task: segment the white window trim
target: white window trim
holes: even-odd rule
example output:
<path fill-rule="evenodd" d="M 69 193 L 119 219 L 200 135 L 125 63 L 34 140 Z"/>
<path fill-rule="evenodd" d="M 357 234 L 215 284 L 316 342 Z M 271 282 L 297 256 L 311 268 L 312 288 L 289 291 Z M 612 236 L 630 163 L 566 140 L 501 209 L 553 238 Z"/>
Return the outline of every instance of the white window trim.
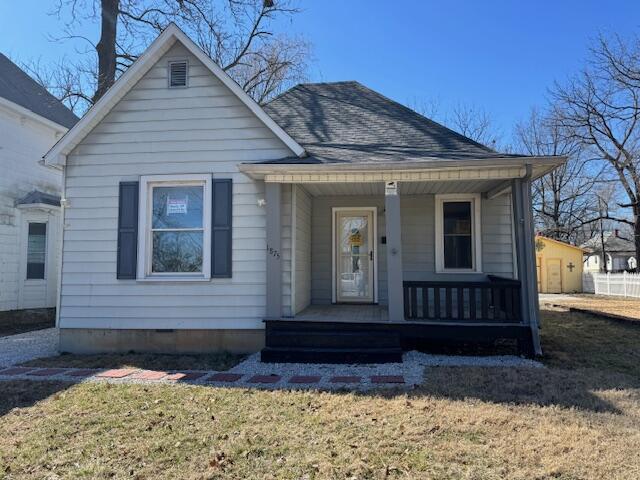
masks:
<path fill-rule="evenodd" d="M 459 273 L 463 274 L 468 273 L 473 274 L 482 273 L 481 226 L 481 194 L 441 194 L 435 196 L 435 263 L 436 273 Z M 444 267 L 443 205 L 444 202 L 465 201 L 471 202 L 472 206 L 472 262 L 473 268 L 469 269 L 448 269 Z"/>
<path fill-rule="evenodd" d="M 172 58 L 168 60 L 167 65 L 167 87 L 170 89 L 183 89 L 189 87 L 189 73 L 190 67 L 189 62 L 187 58 L 177 57 L 179 58 Z M 171 85 L 171 68 L 172 64 L 176 64 L 177 63 L 186 63 L 185 85 L 174 85 L 176 86 Z"/>
<path fill-rule="evenodd" d="M 138 249 L 137 281 L 209 281 L 211 277 L 211 214 L 212 192 L 212 176 L 207 174 L 195 174 L 191 175 L 165 175 L 143 176 L 140 179 L 139 204 Z M 202 273 L 151 273 L 151 257 L 152 253 L 151 242 L 151 230 L 150 225 L 152 201 L 152 188 L 158 186 L 183 186 L 186 185 L 204 185 L 203 204 L 203 264 Z"/>
<path fill-rule="evenodd" d="M 20 281 L 27 285 L 36 285 L 45 284 L 49 278 L 49 260 L 52 256 L 50 251 L 51 245 L 50 237 L 51 233 L 50 230 L 51 223 L 49 217 L 46 213 L 29 212 L 24 216 L 22 224 L 22 233 L 20 261 Z M 42 223 L 46 224 L 45 243 L 44 278 L 27 278 L 28 248 L 28 232 L 30 223 Z"/>

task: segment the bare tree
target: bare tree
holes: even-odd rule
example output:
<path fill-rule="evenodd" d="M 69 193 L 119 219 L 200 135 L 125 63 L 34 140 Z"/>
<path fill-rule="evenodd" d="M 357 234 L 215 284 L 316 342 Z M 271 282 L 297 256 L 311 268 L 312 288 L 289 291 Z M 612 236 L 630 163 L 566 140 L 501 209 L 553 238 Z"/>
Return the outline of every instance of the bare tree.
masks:
<path fill-rule="evenodd" d="M 536 227 L 544 235 L 564 242 L 580 243 L 592 236 L 586 234 L 585 226 L 591 226 L 598 217 L 598 199 L 595 188 L 607 180 L 603 176 L 603 168 L 592 159 L 586 157 L 585 149 L 581 143 L 566 133 L 553 115 L 532 109 L 527 120 L 516 125 L 514 136 L 514 149 L 519 153 L 537 156 L 568 156 L 568 162 L 533 183 L 533 205 Z"/>
<path fill-rule="evenodd" d="M 455 131 L 477 142 L 494 149 L 498 148 L 501 137 L 490 114 L 482 108 L 472 105 L 462 103 L 458 103 L 449 111 L 443 114 L 439 99 L 426 99 L 414 98 L 406 104 L 416 112 L 442 124 Z"/>
<path fill-rule="evenodd" d="M 555 100 L 555 111 L 560 124 L 574 140 L 589 148 L 609 167 L 626 197 L 624 201 L 618 202 L 618 207 L 632 209 L 630 218 L 607 214 L 605 218 L 627 224 L 632 227 L 636 252 L 636 258 L 640 258 L 640 122 L 640 42 L 638 38 L 626 43 L 618 37 L 611 39 L 601 37 L 591 50 L 591 59 L 581 73 L 564 85 L 556 85 L 552 93 Z"/>
<path fill-rule="evenodd" d="M 482 108 L 476 106 L 459 103 L 454 106 L 449 115 L 446 124 L 463 135 L 479 143 L 495 149 L 497 148 L 500 137 L 492 118 L 487 111 Z"/>
<path fill-rule="evenodd" d="M 81 113 L 98 100 L 124 71 L 133 63 L 149 44 L 169 23 L 174 22 L 181 28 L 248 93 L 261 104 L 293 83 L 304 79 L 309 55 L 309 46 L 305 39 L 274 33 L 273 21 L 299 12 L 291 0 L 227 0 L 215 2 L 210 0 L 59 0 L 53 13 L 65 22 L 64 34 L 53 41 L 78 40 L 87 48 L 78 50 L 79 61 L 67 60 L 46 67 L 39 62 L 26 63 L 27 70 L 76 112 Z M 86 23 L 100 24 L 100 37 L 97 43 L 75 32 Z"/>

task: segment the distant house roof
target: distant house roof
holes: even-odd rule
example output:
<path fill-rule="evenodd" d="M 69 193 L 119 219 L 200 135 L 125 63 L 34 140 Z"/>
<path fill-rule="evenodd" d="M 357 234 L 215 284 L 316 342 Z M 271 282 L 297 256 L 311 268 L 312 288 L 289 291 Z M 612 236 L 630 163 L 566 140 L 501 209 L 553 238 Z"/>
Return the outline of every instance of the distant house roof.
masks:
<path fill-rule="evenodd" d="M 523 156 L 501 154 L 429 119 L 402 105 L 354 81 L 347 82 L 300 84 L 290 89 L 266 104 L 263 109 L 308 152 L 310 157 L 285 159 L 267 163 L 360 163 L 413 162 L 427 159 L 464 160 L 503 157 L 519 158 Z"/>
<path fill-rule="evenodd" d="M 0 53 L 0 97 L 10 101 L 40 116 L 65 127 L 70 128 L 80 119 L 50 93 L 4 55 Z"/>
<path fill-rule="evenodd" d="M 631 240 L 621 237 L 614 231 L 604 232 L 604 242 L 607 253 L 631 253 L 635 254 L 635 245 Z M 583 243 L 582 247 L 591 252 L 600 252 L 602 249 L 602 243 L 599 235 L 594 237 Z"/>
<path fill-rule="evenodd" d="M 562 246 L 571 248 L 576 249 L 581 251 L 585 251 L 585 249 L 581 247 L 564 242 L 554 239 L 541 235 L 536 235 L 536 240 L 541 239 L 539 240 L 551 242 Z"/>
<path fill-rule="evenodd" d="M 25 196 L 20 199 L 16 201 L 16 205 L 42 204 L 56 206 L 60 206 L 60 197 L 55 195 L 48 194 L 37 190 L 33 190 Z"/>

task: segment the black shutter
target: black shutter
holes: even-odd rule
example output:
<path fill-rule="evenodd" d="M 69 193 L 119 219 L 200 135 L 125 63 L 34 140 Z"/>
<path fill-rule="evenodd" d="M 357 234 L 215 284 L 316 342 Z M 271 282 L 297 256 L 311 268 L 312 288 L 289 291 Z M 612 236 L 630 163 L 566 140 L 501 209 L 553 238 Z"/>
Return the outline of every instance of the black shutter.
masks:
<path fill-rule="evenodd" d="M 117 279 L 135 279 L 137 272 L 137 253 L 138 231 L 138 210 L 139 182 L 120 182 L 119 187 L 119 206 L 118 229 L 117 268 Z"/>
<path fill-rule="evenodd" d="M 211 276 L 215 278 L 230 278 L 232 275 L 232 179 L 213 179 L 212 186 L 212 222 L 211 245 Z"/>

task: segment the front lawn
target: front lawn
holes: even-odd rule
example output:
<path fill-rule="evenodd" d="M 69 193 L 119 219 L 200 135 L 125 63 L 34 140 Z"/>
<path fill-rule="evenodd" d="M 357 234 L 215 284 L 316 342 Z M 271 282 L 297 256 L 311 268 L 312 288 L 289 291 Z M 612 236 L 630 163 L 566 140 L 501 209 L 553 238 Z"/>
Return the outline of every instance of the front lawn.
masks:
<path fill-rule="evenodd" d="M 225 352 L 224 353 L 189 355 L 171 355 L 134 353 L 122 354 L 95 354 L 91 355 L 65 354 L 52 357 L 36 359 L 20 364 L 24 366 L 60 368 L 92 368 L 101 369 L 124 368 L 135 368 L 153 370 L 210 370 L 225 371 L 236 365 L 245 358 L 245 355 L 234 354 Z"/>
<path fill-rule="evenodd" d="M 294 391 L 267 391 L 190 386 L 82 384 L 71 386 L 57 383 L 21 382 L 3 383 L 0 402 L 0 478 L 136 478 L 292 478 L 585 479 L 619 479 L 640 478 L 640 372 L 638 365 L 640 329 L 578 314 L 545 312 L 543 334 L 548 369 L 460 368 L 432 368 L 426 371 L 425 385 L 415 390 L 365 394 Z"/>
<path fill-rule="evenodd" d="M 616 296 L 612 296 L 588 294 L 576 294 L 566 295 L 550 295 L 546 302 L 571 308 L 575 308 L 583 310 L 587 310 L 624 319 L 631 322 L 640 322 L 640 299 L 636 298 L 628 298 Z"/>

